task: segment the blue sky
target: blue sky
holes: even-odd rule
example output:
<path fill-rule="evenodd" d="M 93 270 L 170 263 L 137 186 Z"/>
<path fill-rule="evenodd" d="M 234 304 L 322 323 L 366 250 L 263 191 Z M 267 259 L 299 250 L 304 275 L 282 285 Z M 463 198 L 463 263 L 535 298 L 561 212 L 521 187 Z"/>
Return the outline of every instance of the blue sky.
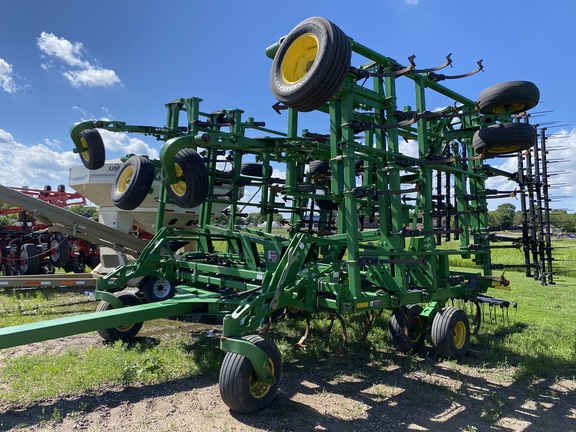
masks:
<path fill-rule="evenodd" d="M 55 0 L 5 1 L 1 3 L 0 51 L 0 181 L 3 185 L 40 187 L 67 183 L 68 167 L 80 164 L 68 134 L 70 126 L 77 121 L 102 118 L 142 125 L 164 126 L 166 115 L 164 104 L 179 97 L 202 97 L 202 111 L 212 111 L 224 108 L 238 108 L 270 127 L 282 130 L 286 121 L 270 108 L 275 102 L 269 87 L 270 61 L 263 50 L 288 32 L 299 22 L 311 16 L 324 16 L 339 25 L 349 37 L 403 64 L 414 53 L 418 68 L 439 65 L 450 52 L 455 66 L 446 74 L 459 74 L 474 69 L 479 58 L 484 60 L 485 72 L 466 79 L 448 82 L 447 86 L 474 100 L 484 88 L 503 81 L 528 80 L 538 84 L 542 97 L 532 123 L 549 123 L 549 133 L 557 135 L 549 145 L 560 148 L 549 157 L 562 160 L 550 168 L 567 173 L 554 176 L 551 182 L 564 185 L 553 193 L 564 198 L 551 206 L 576 212 L 576 189 L 571 159 L 576 155 L 576 111 L 572 73 L 576 68 L 574 15 L 576 4 L 570 0 L 525 1 L 387 0 L 357 3 L 334 0 L 277 2 L 260 0 L 204 2 L 180 0 L 166 1 L 137 0 L 87 2 Z M 138 135 L 105 135 L 109 159 L 133 152 L 156 157 L 161 143 Z M 325 124 L 311 115 L 310 129 L 324 133 Z M 507 160 L 497 159 L 491 165 L 505 164 Z M 501 185 L 509 190 L 513 185 Z"/>

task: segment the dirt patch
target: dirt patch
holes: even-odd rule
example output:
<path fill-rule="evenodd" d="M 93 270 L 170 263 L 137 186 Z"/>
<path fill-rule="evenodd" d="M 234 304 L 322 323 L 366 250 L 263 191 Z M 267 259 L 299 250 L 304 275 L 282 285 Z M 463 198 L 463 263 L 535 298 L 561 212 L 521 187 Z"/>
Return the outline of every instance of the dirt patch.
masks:
<path fill-rule="evenodd" d="M 479 368 L 441 361 L 425 353 L 414 361 L 402 362 L 403 356 L 396 353 L 389 363 L 369 364 L 365 359 L 349 360 L 329 359 L 321 360 L 311 367 L 298 364 L 285 364 L 279 395 L 268 408 L 250 415 L 239 415 L 230 411 L 220 399 L 217 376 L 202 376 L 155 385 L 126 388 L 114 388 L 96 394 L 68 395 L 21 406 L 0 406 L 0 430 L 43 431 L 340 431 L 476 431 L 491 430 L 514 431 L 576 431 L 576 380 L 527 382 L 513 380 L 513 370 Z M 35 344 L 0 352 L 0 360 L 10 356 L 46 352 L 59 352 L 67 346 L 83 346 L 102 343 L 97 336 L 88 334 Z"/>

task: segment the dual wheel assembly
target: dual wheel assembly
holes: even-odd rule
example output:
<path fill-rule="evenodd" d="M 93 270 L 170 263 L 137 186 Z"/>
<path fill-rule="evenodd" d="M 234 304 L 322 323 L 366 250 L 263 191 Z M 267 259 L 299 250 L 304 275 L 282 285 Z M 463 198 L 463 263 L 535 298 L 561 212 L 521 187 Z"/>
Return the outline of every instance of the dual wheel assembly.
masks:
<path fill-rule="evenodd" d="M 167 186 L 167 194 L 172 203 L 182 208 L 192 208 L 198 206 L 207 198 L 209 187 L 208 171 L 201 156 L 194 150 L 190 148 L 185 148 L 177 153 L 174 159 L 174 167 L 178 181 Z M 116 207 L 125 210 L 132 210 L 140 206 L 146 197 L 152 190 L 152 185 L 156 176 L 156 169 L 153 163 L 146 156 L 133 155 L 125 161 L 115 179 L 111 193 L 112 201 Z M 105 149 L 103 141 L 98 129 L 88 129 L 80 132 L 79 137 L 84 150 L 80 154 L 80 158 L 86 168 L 93 170 L 103 168 L 105 161 Z"/>
<path fill-rule="evenodd" d="M 534 126 L 527 123 L 513 122 L 495 123 L 499 115 L 518 115 L 538 105 L 540 94 L 535 84 L 527 81 L 512 81 L 495 85 L 486 89 L 480 94 L 477 104 L 478 112 L 484 116 L 481 120 L 488 125 L 475 132 L 472 143 L 474 149 L 477 154 L 482 154 L 488 157 L 509 154 L 524 151 L 533 147 L 536 142 L 537 136 Z"/>
<path fill-rule="evenodd" d="M 435 316 L 432 322 L 430 333 L 432 343 L 439 357 L 458 359 L 462 358 L 467 352 L 470 338 L 470 326 L 468 316 L 464 310 L 452 306 L 442 308 Z M 424 345 L 426 334 L 426 318 L 421 315 L 423 310 L 421 306 L 414 304 L 395 309 L 389 321 L 388 336 L 395 348 L 404 352 L 418 352 Z"/>

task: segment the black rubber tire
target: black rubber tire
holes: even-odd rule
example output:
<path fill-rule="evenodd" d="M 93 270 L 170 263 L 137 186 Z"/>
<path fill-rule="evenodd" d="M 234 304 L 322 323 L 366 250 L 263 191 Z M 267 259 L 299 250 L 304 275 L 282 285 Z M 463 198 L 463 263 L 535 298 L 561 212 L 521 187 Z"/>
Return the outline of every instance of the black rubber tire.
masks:
<path fill-rule="evenodd" d="M 209 181 L 207 169 L 202 159 L 194 149 L 186 148 L 177 153 L 174 158 L 174 162 L 176 167 L 177 175 L 183 178 L 181 181 L 167 186 L 167 194 L 172 202 L 176 205 L 182 208 L 192 208 L 198 206 L 207 198 L 209 189 Z"/>
<path fill-rule="evenodd" d="M 12 276 L 13 274 L 12 267 L 7 263 L 2 263 L 0 269 L 2 273 L 3 276 Z"/>
<path fill-rule="evenodd" d="M 104 340 L 112 342 L 119 340 L 129 340 L 135 337 L 142 327 L 143 323 L 141 322 L 118 327 L 97 330 L 97 332 Z M 113 294 L 127 306 L 134 306 L 141 305 L 142 301 L 134 294 L 127 292 L 120 291 Z M 99 312 L 114 309 L 109 302 L 101 301 L 96 308 L 96 312 Z"/>
<path fill-rule="evenodd" d="M 57 186 L 57 192 L 61 193 L 65 193 L 66 191 L 66 186 L 63 184 L 61 184 Z"/>
<path fill-rule="evenodd" d="M 59 233 L 55 233 L 50 240 L 50 260 L 53 266 L 58 267 L 66 267 L 70 260 L 71 245 L 68 239 L 65 235 Z"/>
<path fill-rule="evenodd" d="M 51 190 L 52 190 L 50 185 L 45 185 L 43 189 L 44 190 L 40 192 L 40 196 L 44 196 L 46 197 L 50 196 L 50 194 Z"/>
<path fill-rule="evenodd" d="M 95 129 L 88 129 L 80 132 L 79 136 L 82 144 L 86 150 L 80 153 L 80 157 L 85 167 L 91 170 L 96 170 L 102 168 L 105 162 L 105 147 L 100 133 Z"/>
<path fill-rule="evenodd" d="M 534 107 L 538 104 L 540 96 L 539 90 L 534 83 L 527 81 L 512 81 L 498 84 L 490 87 L 481 92 L 478 99 L 478 106 L 480 114 L 500 114 L 507 113 L 514 114 L 526 111 Z"/>
<path fill-rule="evenodd" d="M 536 130 L 532 125 L 525 123 L 503 123 L 501 124 L 494 124 L 476 131 L 473 137 L 473 147 L 476 153 L 481 153 L 487 156 L 494 156 L 513 153 L 526 150 L 532 148 L 536 142 L 537 136 Z"/>
<path fill-rule="evenodd" d="M 280 45 L 273 61 L 270 77 L 270 81 L 272 92 L 278 101 L 289 107 L 302 112 L 312 111 L 331 99 L 343 83 L 351 61 L 351 44 L 344 32 L 333 23 L 321 17 L 312 17 L 300 23 L 288 34 Z M 315 47 L 306 46 L 308 41 Z"/>
<path fill-rule="evenodd" d="M 312 175 L 321 174 L 328 174 L 330 171 L 330 164 L 327 162 L 320 160 L 314 160 L 310 162 L 309 167 L 309 171 Z"/>
<path fill-rule="evenodd" d="M 263 176 L 263 166 L 262 164 L 254 163 L 242 163 L 241 165 L 241 169 L 240 173 L 246 176 L 262 178 Z"/>
<path fill-rule="evenodd" d="M 166 300 L 172 298 L 176 293 L 176 281 L 170 281 L 153 276 L 146 276 L 139 285 L 139 286 L 144 298 L 149 302 L 156 302 Z"/>
<path fill-rule="evenodd" d="M 32 275 L 39 274 L 41 266 L 40 263 L 40 258 L 38 249 L 35 244 L 28 243 L 21 246 L 20 257 L 24 264 L 21 264 L 20 267 L 22 274 L 27 275 Z"/>
<path fill-rule="evenodd" d="M 225 356 L 220 370 L 219 381 L 220 394 L 225 404 L 232 410 L 239 413 L 250 413 L 261 409 L 270 404 L 276 395 L 281 380 L 282 366 L 281 355 L 276 345 L 268 339 L 259 335 L 249 335 L 242 338 L 251 342 L 264 351 L 269 357 L 276 379 L 275 384 L 270 386 L 258 381 L 251 362 L 245 357 L 239 354 L 228 352 Z"/>
<path fill-rule="evenodd" d="M 417 352 L 423 347 L 426 334 L 422 331 L 425 327 L 422 317 L 418 316 L 422 313 L 423 309 L 419 304 L 412 304 L 401 308 L 395 309 L 389 321 L 388 330 L 388 336 L 394 347 L 398 350 L 404 352 Z M 405 325 L 404 313 L 408 322 L 408 336 L 405 335 Z"/>
<path fill-rule="evenodd" d="M 455 359 L 460 359 L 465 355 L 468 349 L 470 334 L 470 329 L 469 320 L 466 312 L 461 309 L 449 306 L 442 309 L 436 314 L 432 323 L 431 334 L 432 343 L 440 357 Z"/>
<path fill-rule="evenodd" d="M 336 202 L 328 200 L 316 199 L 314 201 L 319 210 L 324 210 L 329 211 L 338 209 L 338 205 Z"/>
<path fill-rule="evenodd" d="M 141 156 L 134 155 L 127 159 L 124 163 L 116 175 L 111 192 L 111 199 L 114 205 L 119 208 L 125 210 L 132 210 L 138 207 L 144 200 L 150 191 L 153 183 L 156 171 L 152 163 L 148 158 Z"/>

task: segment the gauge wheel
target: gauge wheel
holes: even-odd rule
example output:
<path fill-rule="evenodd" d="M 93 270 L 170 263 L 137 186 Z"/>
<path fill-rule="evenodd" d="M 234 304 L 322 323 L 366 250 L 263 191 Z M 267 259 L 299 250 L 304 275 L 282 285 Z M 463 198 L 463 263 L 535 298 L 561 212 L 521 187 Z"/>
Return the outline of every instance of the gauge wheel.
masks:
<path fill-rule="evenodd" d="M 140 288 L 145 299 L 149 302 L 156 302 L 172 298 L 176 293 L 176 281 L 171 281 L 154 276 L 146 276 L 140 284 Z"/>
<path fill-rule="evenodd" d="M 498 84 L 490 87 L 481 92 L 478 99 L 478 109 L 481 114 L 502 114 L 506 113 L 515 114 L 526 111 L 534 107 L 538 104 L 540 96 L 539 90 L 534 83 L 527 81 L 512 81 Z"/>
<path fill-rule="evenodd" d="M 79 137 L 84 150 L 80 154 L 81 161 L 83 162 L 84 166 L 90 170 L 94 170 L 102 168 L 105 162 L 105 147 L 100 133 L 95 129 L 88 129 L 80 132 Z"/>
<path fill-rule="evenodd" d="M 453 307 L 445 307 L 436 314 L 432 322 L 431 335 L 432 342 L 439 356 L 454 359 L 460 359 L 465 355 L 468 349 L 470 334 L 470 327 L 468 317 L 465 311 L 461 309 Z"/>
<path fill-rule="evenodd" d="M 39 252 L 37 246 L 31 243 L 22 245 L 20 253 L 20 261 L 21 259 L 20 267 L 21 273 L 25 275 L 30 275 L 39 274 L 41 266 Z"/>
<path fill-rule="evenodd" d="M 182 208 L 192 208 L 198 206 L 207 198 L 209 187 L 207 169 L 202 159 L 195 150 L 186 147 L 175 155 L 174 160 L 176 175 L 180 180 L 176 183 L 167 185 L 167 193 L 172 203 Z"/>
<path fill-rule="evenodd" d="M 155 177 L 155 169 L 152 163 L 148 158 L 141 156 L 134 155 L 125 161 L 115 178 L 112 188 L 111 197 L 113 204 L 117 207 L 124 210 L 132 210 L 140 206 L 150 191 Z"/>
<path fill-rule="evenodd" d="M 349 39 L 341 29 L 331 22 L 321 17 L 312 17 L 298 24 L 284 39 L 281 43 L 273 61 L 270 77 L 271 88 L 276 99 L 285 105 L 298 111 L 306 112 L 316 109 L 332 98 L 343 83 L 351 62 L 351 45 Z"/>
<path fill-rule="evenodd" d="M 59 233 L 55 233 L 51 238 L 50 243 L 50 260 L 53 266 L 58 267 L 66 267 L 70 260 L 71 245 L 68 239 L 65 235 Z"/>
<path fill-rule="evenodd" d="M 527 150 L 533 147 L 537 138 L 536 130 L 532 125 L 525 123 L 503 123 L 501 124 L 494 124 L 476 131 L 473 137 L 473 148 L 477 154 L 482 154 L 486 156 L 495 156 Z"/>
<path fill-rule="evenodd" d="M 388 334 L 390 340 L 397 350 L 405 352 L 417 352 L 423 347 L 425 338 L 424 328 L 425 328 L 423 319 L 420 315 L 423 310 L 421 306 L 417 304 L 412 304 L 404 307 L 395 309 L 389 321 Z M 406 332 L 406 321 L 408 324 L 408 328 Z"/>
<path fill-rule="evenodd" d="M 111 328 L 97 330 L 97 332 L 105 341 L 129 340 L 135 337 L 142 327 L 143 323 L 134 323 Z M 142 301 L 134 294 L 121 291 L 113 294 L 127 306 L 134 306 L 141 305 Z M 97 307 L 95 312 L 99 312 L 113 309 L 112 305 L 105 301 L 101 301 Z"/>
<path fill-rule="evenodd" d="M 259 335 L 251 335 L 242 337 L 263 350 L 268 356 L 270 370 L 277 379 L 272 386 L 259 380 L 250 361 L 240 354 L 228 352 L 225 356 L 220 370 L 219 385 L 221 397 L 225 404 L 232 410 L 239 413 L 250 413 L 261 409 L 270 404 L 276 395 L 280 383 L 282 366 L 281 355 L 276 345 L 268 339 Z"/>

